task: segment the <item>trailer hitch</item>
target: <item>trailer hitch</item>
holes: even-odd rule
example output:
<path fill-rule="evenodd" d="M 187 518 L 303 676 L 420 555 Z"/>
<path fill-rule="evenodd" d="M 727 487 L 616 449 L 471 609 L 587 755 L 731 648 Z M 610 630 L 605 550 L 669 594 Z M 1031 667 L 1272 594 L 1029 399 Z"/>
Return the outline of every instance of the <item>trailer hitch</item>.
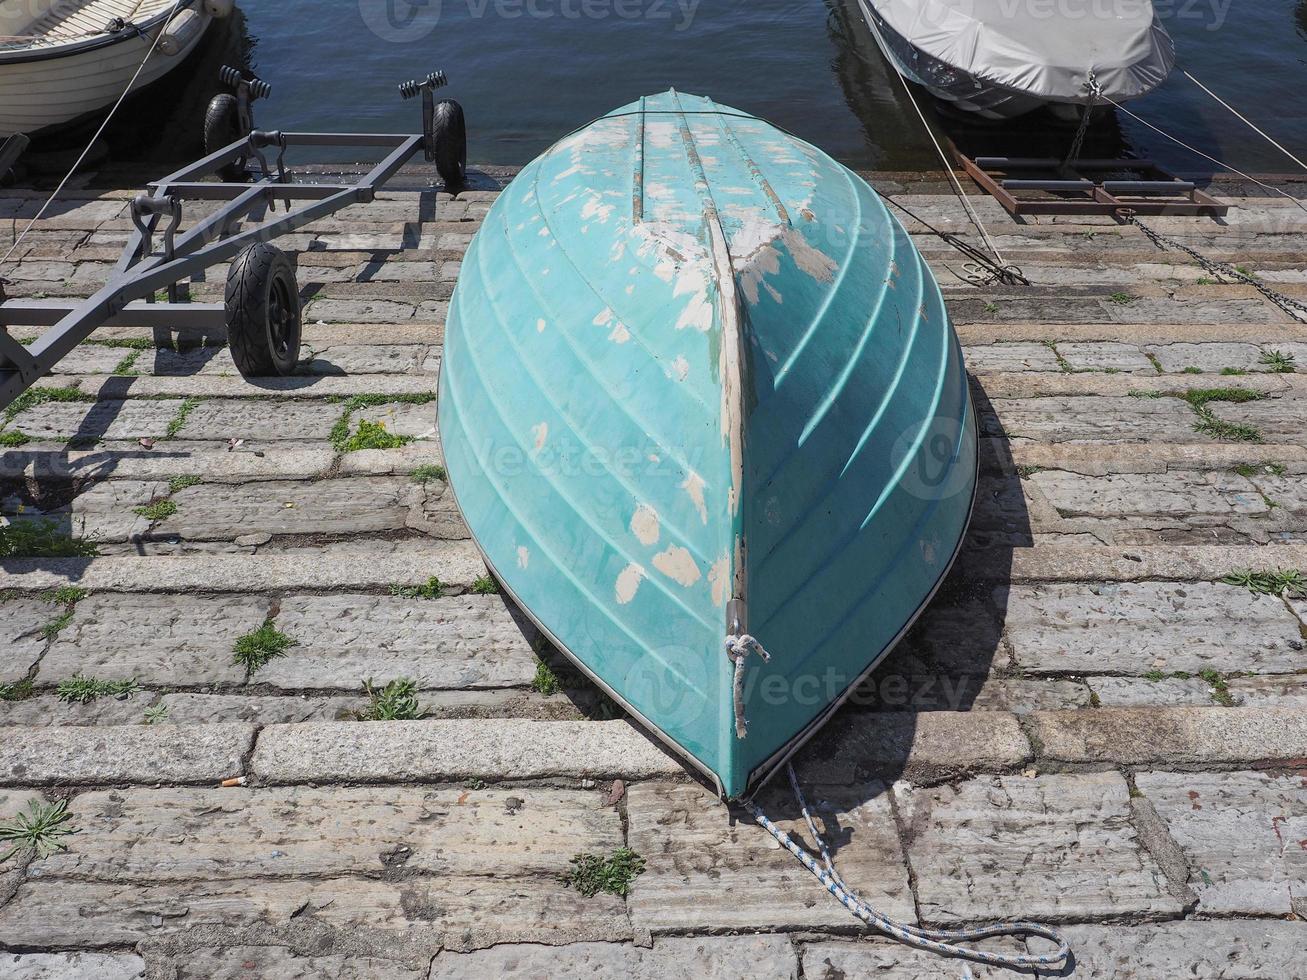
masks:
<path fill-rule="evenodd" d="M 445 72 L 437 70 L 431 73 L 422 81 L 412 80 L 401 83 L 398 87 L 402 98 L 407 101 L 421 93 L 422 105 L 424 148 L 425 159 L 429 162 L 435 160 L 436 148 L 436 140 L 434 120 L 435 110 L 434 90 L 446 85 L 448 80 Z"/>
<path fill-rule="evenodd" d="M 153 254 L 153 232 L 159 216 L 168 216 L 169 222 L 163 233 L 163 246 L 162 257 L 165 264 L 175 258 L 175 236 L 182 219 L 182 200 L 178 197 L 166 194 L 155 197 L 142 193 L 133 198 L 131 206 L 131 219 L 141 237 L 140 258 L 145 259 Z M 178 287 L 176 281 L 167 285 L 169 302 L 178 303 Z M 146 301 L 154 302 L 152 295 Z"/>
<path fill-rule="evenodd" d="M 273 173 L 262 151 L 267 147 L 274 146 L 278 149 L 276 164 L 276 183 L 287 184 L 289 180 L 285 167 L 284 159 L 287 146 L 286 136 L 279 130 L 273 131 L 255 131 L 249 133 L 248 140 L 251 155 L 258 161 L 260 168 L 260 179 L 267 180 L 273 179 Z M 271 207 L 273 200 L 270 195 L 269 200 Z"/>

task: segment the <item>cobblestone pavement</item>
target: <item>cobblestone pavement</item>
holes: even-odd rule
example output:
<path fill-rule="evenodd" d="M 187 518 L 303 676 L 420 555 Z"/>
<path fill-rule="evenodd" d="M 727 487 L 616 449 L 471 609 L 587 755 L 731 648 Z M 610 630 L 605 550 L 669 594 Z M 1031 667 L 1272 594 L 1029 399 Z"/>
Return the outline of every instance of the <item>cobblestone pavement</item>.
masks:
<path fill-rule="evenodd" d="M 443 320 L 462 254 L 495 193 L 392 192 L 291 237 L 307 302 L 303 377 L 250 385 L 238 378 L 220 332 L 103 329 L 75 351 L 0 429 L 0 514 L 33 531 L 0 571 L 0 823 L 37 804 L 68 803 L 66 849 L 0 860 L 0 977 L 205 978 L 544 976 L 963 977 L 963 968 L 870 936 L 746 816 L 730 812 L 563 664 L 491 586 L 449 498 L 434 428 Z M 1019 917 L 1065 924 L 1079 978 L 1282 978 L 1307 976 L 1307 607 L 1287 576 L 1233 576 L 1307 569 L 1307 332 L 1248 287 L 1210 282 L 1197 267 L 1107 220 L 1014 222 L 978 199 L 998 243 L 1037 285 L 975 290 L 950 273 L 961 261 L 930 235 L 915 236 L 941 278 L 966 351 L 984 431 L 980 502 L 968 545 L 947 586 L 909 637 L 797 761 L 848 882 L 891 915 L 939 926 Z M 23 245 L 10 296 L 85 296 L 103 280 L 128 233 L 127 192 L 86 192 L 56 207 Z M 1160 218 L 1155 226 L 1306 299 L 1307 213 L 1227 186 L 1237 206 L 1226 220 Z M 583 895 L 562 880 L 577 853 L 607 857 L 625 845 L 647 862 L 627 895 Z M 880 184 L 939 227 L 965 232 L 953 201 L 932 185 Z M 37 207 L 37 195 L 12 191 L 0 203 L 0 247 Z M 423 720 L 358 720 L 404 698 L 387 683 L 410 679 Z M 777 789 L 763 794 L 765 808 L 802 838 L 793 802 Z M 361 421 L 382 423 L 394 448 L 356 448 Z M 94 541 L 96 557 L 30 557 L 73 540 Z M 225 270 L 213 269 L 192 296 L 219 298 Z M 974 967 L 985 980 L 1016 975 Z"/>

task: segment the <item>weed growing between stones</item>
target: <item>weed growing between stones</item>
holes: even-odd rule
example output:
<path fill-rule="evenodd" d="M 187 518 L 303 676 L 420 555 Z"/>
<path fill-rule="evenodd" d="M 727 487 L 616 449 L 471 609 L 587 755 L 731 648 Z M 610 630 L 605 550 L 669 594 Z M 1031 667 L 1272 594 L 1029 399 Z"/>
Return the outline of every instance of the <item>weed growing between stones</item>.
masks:
<path fill-rule="evenodd" d="M 4 421 L 8 422 L 27 409 L 48 402 L 85 402 L 94 401 L 93 396 L 74 387 L 41 387 L 31 388 L 19 395 L 4 411 Z"/>
<path fill-rule="evenodd" d="M 134 508 L 134 513 L 153 522 L 161 521 L 176 514 L 178 510 L 177 504 L 167 497 L 157 497 L 145 505 Z"/>
<path fill-rule="evenodd" d="M 169 484 L 169 494 L 171 495 L 188 488 L 197 485 L 202 482 L 200 477 L 195 475 L 179 475 L 170 479 Z"/>
<path fill-rule="evenodd" d="M 248 678 L 272 660 L 285 655 L 288 649 L 296 644 L 295 640 L 277 630 L 272 620 L 268 618 L 259 628 L 237 639 L 234 648 L 233 661 L 244 668 Z"/>
<path fill-rule="evenodd" d="M 152 725 L 162 723 L 167 719 L 168 713 L 168 706 L 161 703 L 150 707 L 146 708 L 143 714 L 143 722 L 147 725 Z"/>
<path fill-rule="evenodd" d="M 0 558 L 41 558 L 94 557 L 99 553 L 93 542 L 71 537 L 59 529 L 54 520 L 27 521 L 21 520 L 0 527 Z"/>
<path fill-rule="evenodd" d="M 1146 351 L 1144 351 L 1145 356 L 1150 362 L 1157 373 L 1161 374 L 1165 373 L 1160 361 L 1154 353 Z"/>
<path fill-rule="evenodd" d="M 43 626 L 40 631 L 42 636 L 47 640 L 51 640 L 57 637 L 71 621 L 74 614 L 71 609 L 62 613 L 54 619 Z"/>
<path fill-rule="evenodd" d="M 1246 478 L 1262 475 L 1282 476 L 1287 472 L 1287 468 L 1282 464 L 1276 463 L 1255 464 L 1243 463 L 1231 467 L 1231 472 Z"/>
<path fill-rule="evenodd" d="M 645 860 L 630 848 L 621 847 L 606 859 L 596 855 L 582 853 L 573 857 L 570 862 L 571 867 L 562 878 L 563 884 L 575 888 L 585 897 L 591 897 L 603 891 L 623 898 L 628 895 L 632 881 L 645 871 Z"/>
<path fill-rule="evenodd" d="M 381 689 L 374 687 L 370 679 L 364 682 L 364 689 L 369 699 L 369 705 L 355 715 L 358 719 L 364 721 L 419 720 L 426 715 L 416 697 L 416 681 L 402 678 L 390 681 Z"/>
<path fill-rule="evenodd" d="M 547 697 L 557 693 L 561 685 L 557 675 L 547 662 L 538 658 L 535 674 L 531 685 L 533 689 L 543 696 Z"/>
<path fill-rule="evenodd" d="M 1021 464 L 1017 466 L 1017 472 L 1020 478 L 1024 480 L 1045 469 L 1037 465 L 1029 464 Z"/>
<path fill-rule="evenodd" d="M 41 594 L 41 598 L 45 601 L 55 603 L 69 605 L 79 602 L 89 594 L 88 590 L 79 587 L 65 586 L 53 590 L 49 590 Z"/>
<path fill-rule="evenodd" d="M 361 419 L 357 430 L 337 447 L 340 452 L 347 453 L 370 449 L 390 449 L 402 447 L 414 441 L 414 437 L 390 433 L 383 423 Z"/>
<path fill-rule="evenodd" d="M 1119 305 L 1127 305 L 1133 302 L 1135 297 L 1125 292 L 1114 292 L 1109 297 L 1113 302 Z"/>
<path fill-rule="evenodd" d="M 1187 366 L 1183 369 L 1182 373 L 1189 374 L 1199 374 L 1203 373 L 1201 368 L 1194 366 Z"/>
<path fill-rule="evenodd" d="M 1291 373 L 1295 372 L 1294 356 L 1285 354 L 1278 350 L 1263 352 L 1258 362 L 1265 366 L 1273 373 Z"/>
<path fill-rule="evenodd" d="M 408 598 L 437 599 L 443 597 L 445 593 L 445 585 L 435 576 L 431 576 L 426 583 L 416 586 L 407 586 L 391 585 L 390 594 L 395 597 Z"/>
<path fill-rule="evenodd" d="M 0 822 L 0 842 L 13 843 L 13 847 L 0 857 L 0 864 L 22 851 L 28 851 L 39 858 L 67 848 L 64 838 L 78 832 L 70 825 L 71 817 L 66 799 L 48 803 L 37 800 L 31 800 L 27 813 L 21 813 L 11 821 Z"/>
<path fill-rule="evenodd" d="M 29 436 L 18 430 L 10 430 L 0 433 L 0 448 L 18 448 L 26 444 L 31 441 Z"/>
<path fill-rule="evenodd" d="M 88 704 L 102 697 L 126 698 L 136 692 L 140 687 L 134 679 L 113 681 L 107 681 L 83 675 L 79 673 L 72 678 L 61 682 L 56 690 L 59 700 L 71 704 Z"/>
<path fill-rule="evenodd" d="M 500 593 L 499 586 L 495 579 L 489 575 L 482 575 L 475 579 L 471 585 L 470 590 L 473 594 L 482 595 L 491 595 Z"/>
<path fill-rule="evenodd" d="M 1242 376 L 1248 373 L 1246 370 L 1232 367 L 1226 367 L 1221 370 L 1220 374 L 1224 376 Z"/>
<path fill-rule="evenodd" d="M 411 475 L 414 482 L 424 484 L 434 480 L 447 481 L 447 472 L 443 466 L 430 464 L 417 467 Z"/>
<path fill-rule="evenodd" d="M 343 402 L 341 417 L 336 421 L 329 435 L 329 440 L 337 452 L 351 452 L 357 450 L 346 447 L 353 439 L 350 426 L 350 418 L 353 413 L 363 408 L 395 403 L 412 404 L 425 404 L 434 400 L 435 394 L 415 394 L 411 393 L 390 395 L 366 394 L 352 396 Z M 413 441 L 412 437 L 391 436 L 404 441 L 394 445 L 403 445 Z M 359 446 L 355 448 L 394 448 L 393 444 L 381 446 Z M 366 423 L 378 427 L 384 432 L 384 427 L 377 423 Z M 361 420 L 360 433 L 365 423 Z"/>
<path fill-rule="evenodd" d="M 1211 699 L 1220 706 L 1233 707 L 1236 703 L 1228 688 L 1226 681 L 1222 675 L 1214 669 L 1208 668 L 1200 672 L 1199 677 L 1209 685 Z"/>
<path fill-rule="evenodd" d="M 1258 443 L 1263 441 L 1262 435 L 1255 427 L 1240 423 L 1232 423 L 1219 418 L 1208 407 L 1211 402 L 1243 403 L 1260 400 L 1262 396 L 1258 393 L 1247 389 L 1231 387 L 1222 388 L 1191 389 L 1179 396 L 1190 405 L 1198 418 L 1195 427 L 1195 431 L 1225 440 Z"/>
<path fill-rule="evenodd" d="M 112 375 L 119 376 L 135 376 L 139 375 L 139 371 L 135 370 L 134 365 L 140 354 L 139 350 L 128 351 L 115 366 L 111 372 Z"/>
<path fill-rule="evenodd" d="M 200 398 L 189 397 L 182 402 L 173 418 L 168 423 L 165 432 L 165 439 L 173 439 L 180 433 L 190 415 L 201 402 Z"/>
<path fill-rule="evenodd" d="M 33 683 L 29 678 L 10 684 L 0 684 L 0 701 L 6 701 L 13 702 L 25 700 L 33 696 Z"/>
<path fill-rule="evenodd" d="M 1223 583 L 1245 588 L 1254 594 L 1303 596 L 1307 594 L 1307 576 L 1297 570 L 1278 570 L 1270 571 L 1238 570 L 1221 578 Z"/>

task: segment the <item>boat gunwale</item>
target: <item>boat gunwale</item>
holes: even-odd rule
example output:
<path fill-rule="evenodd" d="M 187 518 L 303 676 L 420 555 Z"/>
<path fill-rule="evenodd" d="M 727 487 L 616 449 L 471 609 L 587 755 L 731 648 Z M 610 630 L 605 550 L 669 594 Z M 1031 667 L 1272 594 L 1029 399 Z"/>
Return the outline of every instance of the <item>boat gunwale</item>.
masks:
<path fill-rule="evenodd" d="M 155 38 L 145 36 L 158 25 L 166 24 L 176 15 L 187 9 L 196 8 L 199 0 L 182 0 L 175 8 L 170 7 L 152 16 L 141 23 L 130 25 L 135 29 L 97 35 L 80 40 L 56 41 L 44 47 L 17 47 L 8 49 L 0 48 L 0 68 L 12 65 L 26 64 L 78 55 L 137 39 L 151 44 Z M 203 16 L 205 11 L 197 10 Z"/>

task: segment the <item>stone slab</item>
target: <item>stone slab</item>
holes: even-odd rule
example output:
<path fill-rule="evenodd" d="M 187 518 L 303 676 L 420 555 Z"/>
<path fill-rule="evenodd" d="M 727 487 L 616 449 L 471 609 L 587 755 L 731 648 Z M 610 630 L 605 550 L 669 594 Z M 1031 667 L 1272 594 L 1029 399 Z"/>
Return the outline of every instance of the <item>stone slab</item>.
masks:
<path fill-rule="evenodd" d="M 111 399 L 97 402 L 48 402 L 36 405 L 19 413 L 11 425 L 34 439 L 70 439 L 74 437 L 89 439 L 135 440 L 143 437 L 162 438 L 181 404 L 181 399 L 141 400 L 125 400 Z"/>
<path fill-rule="evenodd" d="M 0 684 L 10 684 L 23 680 L 44 651 L 47 641 L 40 630 L 59 615 L 60 610 L 50 603 L 34 599 L 11 598 L 0 603 Z"/>
<path fill-rule="evenodd" d="M 260 734 L 251 769 L 262 779 L 275 784 L 333 781 L 368 783 L 458 780 L 473 778 L 493 780 L 556 777 L 618 777 L 639 779 L 680 774 L 683 770 L 678 761 L 625 721 L 595 722 L 500 720 L 391 721 L 383 724 L 319 723 L 266 727 Z"/>
<path fill-rule="evenodd" d="M 127 789 L 81 793 L 75 802 L 79 832 L 67 847 L 42 861 L 42 878 L 142 884 L 194 880 L 213 881 L 258 878 L 314 878 L 382 875 L 401 868 L 405 875 L 472 876 L 489 873 L 505 878 L 528 876 L 559 877 L 567 871 L 571 857 L 580 852 L 609 854 L 623 844 L 621 818 L 615 809 L 602 807 L 599 792 L 540 789 L 433 790 L 398 788 L 382 793 L 367 787 L 318 789 L 293 787 L 273 789 Z"/>
<path fill-rule="evenodd" d="M 1002 429 L 995 425 L 993 417 L 981 412 L 982 432 L 988 435 L 1006 434 L 1008 438 L 1033 439 L 1051 443 L 1100 442 L 1211 442 L 1211 438 L 1194 432 L 1194 414 L 1183 401 L 1169 398 L 1140 398 L 1109 396 L 1051 396 L 996 399 L 992 403 Z"/>
<path fill-rule="evenodd" d="M 1252 425 L 1266 442 L 1302 445 L 1307 438 L 1307 400 L 1300 398 L 1281 397 L 1236 404 L 1232 403 L 1212 402 L 1209 407 L 1216 416 L 1226 421 Z"/>
<path fill-rule="evenodd" d="M 145 711 L 157 702 L 158 696 L 150 691 L 138 691 L 128 696 L 102 697 L 85 704 L 66 703 L 54 694 L 41 695 L 17 701 L 0 701 L 0 726 L 108 726 L 145 724 Z"/>
<path fill-rule="evenodd" d="M 742 810 L 725 808 L 712 793 L 698 785 L 642 783 L 628 788 L 628 845 L 647 859 L 647 871 L 635 881 L 629 901 L 632 924 L 659 933 L 687 930 L 830 928 L 849 924 L 850 915 L 792 855 L 783 849 Z M 915 912 L 885 784 L 864 783 L 845 787 L 806 786 L 807 797 L 845 881 L 872 904 L 894 918 L 913 920 Z M 809 834 L 787 787 L 760 793 L 759 804 L 774 822 L 812 846 Z"/>
<path fill-rule="evenodd" d="M 125 946 L 194 929 L 231 931 L 252 928 L 285 927 L 292 923 L 324 926 L 343 940 L 362 934 L 399 936 L 407 943 L 426 943 L 434 949 L 439 943 L 564 942 L 571 938 L 593 940 L 629 940 L 631 931 L 620 899 L 604 894 L 587 899 L 548 876 L 511 879 L 480 875 L 472 877 L 414 877 L 397 881 L 352 879 L 190 881 L 149 885 L 37 880 L 23 884 L 9 903 L 0 908 L 0 932 L 13 946 L 99 948 Z"/>
<path fill-rule="evenodd" d="M 1060 929 L 1074 953 L 1074 969 L 1064 975 L 1075 980 L 1155 980 L 1186 977 L 1196 980 L 1287 980 L 1301 975 L 1302 950 L 1307 943 L 1307 923 L 1244 919 L 1240 921 L 1187 921 L 1137 925 L 1073 925 Z M 882 940 L 867 942 L 815 942 L 804 947 L 802 960 L 803 976 L 809 980 L 838 980 L 870 976 L 883 980 L 937 980 L 942 976 L 953 976 L 961 967 L 961 961 L 949 961 Z M 1032 974 L 968 964 L 975 980 L 1020 980 Z M 1050 947 L 1038 940 L 1030 941 L 1031 950 L 1039 952 Z"/>
<path fill-rule="evenodd" d="M 328 403 L 246 398 L 242 399 L 211 399 L 202 401 L 190 414 L 178 436 L 193 440 L 218 440 L 239 439 L 277 441 L 284 440 L 325 440 L 340 415 L 339 407 Z"/>
<path fill-rule="evenodd" d="M 966 367 L 973 374 L 1000 372 L 1040 371 L 1055 372 L 1060 371 L 1061 367 L 1052 348 L 1043 343 L 1001 343 L 965 347 L 964 351 Z"/>
<path fill-rule="evenodd" d="M 1217 583 L 1128 582 L 1124 583 L 1015 585 L 995 589 L 995 605 L 1006 610 L 1006 636 L 1019 667 L 1031 674 L 1109 674 L 1142 676 L 1155 670 L 1196 674 L 1209 667 L 1222 672 L 1293 673 L 1302 668 L 1304 643 L 1299 624 L 1278 598 L 1253 594 L 1243 588 Z"/>
<path fill-rule="evenodd" d="M 301 696 L 256 696 L 201 693 L 169 693 L 159 699 L 166 712 L 164 723 L 184 725 L 241 722 L 263 725 L 321 721 L 353 720 L 355 713 L 366 708 L 367 698 L 361 697 L 305 695 Z M 263 672 L 259 672 L 258 682 L 263 684 Z"/>
<path fill-rule="evenodd" d="M 1270 509 L 1251 481 L 1234 473 L 1198 472 L 1158 474 L 1115 474 L 1096 477 L 1061 471 L 1045 471 L 1030 475 L 1029 480 L 1065 518 L 1078 517 L 1118 518 L 1136 515 L 1163 515 L 1185 517 L 1208 515 L 1227 517 L 1238 515 L 1265 515 Z"/>
<path fill-rule="evenodd" d="M 1189 885 L 1198 896 L 1200 912 L 1210 915 L 1285 916 L 1307 912 L 1307 783 L 1302 776 L 1277 776 L 1255 772 L 1205 773 L 1148 772 L 1136 774 L 1136 785 L 1165 821 L 1168 831 L 1188 859 L 1190 870 Z"/>
<path fill-rule="evenodd" d="M 762 980 L 795 980 L 799 975 L 796 951 L 785 936 L 751 935 L 743 936 L 659 938 L 649 948 L 615 943 L 581 943 L 559 946 L 509 944 L 466 953 L 440 951 L 431 964 L 429 980 L 472 980 L 487 977 L 541 978 L 546 977 L 587 977 L 596 980 L 663 980 L 670 977 L 691 977 L 706 980 L 736 980 L 746 977 Z"/>
<path fill-rule="evenodd" d="M 43 953 L 0 953 L 0 980 L 143 980 L 146 976 L 146 964 L 142 957 L 132 954 L 81 952 Z"/>
<path fill-rule="evenodd" d="M 237 638 L 258 628 L 268 615 L 270 601 L 258 596 L 211 598 L 180 595 L 150 595 L 126 597 L 120 594 L 100 593 L 80 602 L 73 620 L 58 637 L 43 660 L 40 683 L 46 686 L 80 673 L 103 679 L 134 679 L 143 684 L 174 687 L 243 682 L 245 669 L 233 662 L 232 655 Z"/>
<path fill-rule="evenodd" d="M 259 673 L 259 682 L 283 689 L 358 689 L 363 680 L 372 679 L 380 683 L 400 677 L 416 681 L 421 688 L 487 688 L 529 685 L 535 673 L 534 627 L 498 596 L 465 595 L 431 600 L 352 594 L 335 594 L 323 596 L 290 596 L 283 600 L 277 627 L 300 642 L 290 656 L 273 661 Z"/>
<path fill-rule="evenodd" d="M 365 407 L 352 414 L 350 422 L 352 431 L 357 429 L 359 421 L 363 419 L 384 425 L 388 432 L 421 440 L 432 440 L 438 437 L 436 423 L 436 403 L 432 401 L 425 404 L 418 404 L 397 402 Z"/>
<path fill-rule="evenodd" d="M 1055 922 L 1126 916 L 1181 914 L 1181 905 L 1167 891 L 1162 871 L 1141 844 L 1130 822 L 1129 790 L 1117 772 L 1068 775 L 978 777 L 962 784 L 924 789 L 900 782 L 894 789 L 923 920 L 938 925 L 1012 918 L 1016 909 L 1022 919 Z"/>
<path fill-rule="evenodd" d="M 412 481 L 363 477 L 344 480 L 325 480 L 312 483 L 276 481 L 239 485 L 200 485 L 183 490 L 172 497 L 179 511 L 158 524 L 152 533 L 153 538 L 176 537 L 188 540 L 230 540 L 250 533 L 287 534 L 356 534 L 404 530 L 414 489 Z"/>
<path fill-rule="evenodd" d="M 1056 345 L 1057 352 L 1073 371 L 1103 371 L 1118 373 L 1156 374 L 1156 368 L 1137 345 L 1117 342 L 1064 342 Z"/>
<path fill-rule="evenodd" d="M 413 967 L 394 959 L 355 954 L 299 955 L 285 947 L 263 945 L 197 949 L 168 959 L 169 980 L 295 980 L 373 980 L 383 977 L 387 980 L 426 980 L 428 966 Z"/>
<path fill-rule="evenodd" d="M 210 783 L 241 774 L 243 758 L 253 744 L 254 726 L 229 724 L 190 726 L 132 726 L 89 728 L 6 727 L 0 730 L 0 741 L 7 749 L 0 757 L 0 785 L 100 784 L 111 783 Z"/>
<path fill-rule="evenodd" d="M 40 510 L 18 503 L 11 496 L 0 506 L 6 514 L 20 513 L 32 519 L 53 521 L 57 530 L 70 536 L 94 541 L 125 542 L 133 535 L 144 532 L 150 525 L 149 521 L 135 513 L 135 509 L 167 494 L 167 485 L 153 481 L 107 480 L 103 482 L 91 484 L 66 504 L 46 510 Z"/>
<path fill-rule="evenodd" d="M 1293 707 L 1191 707 L 1103 708 L 1090 712 L 1032 712 L 1028 717 L 1032 737 L 1038 739 L 1040 756 L 1061 763 L 1110 763 L 1120 765 L 1245 765 L 1261 763 L 1297 763 L 1307 757 L 1307 715 Z"/>

